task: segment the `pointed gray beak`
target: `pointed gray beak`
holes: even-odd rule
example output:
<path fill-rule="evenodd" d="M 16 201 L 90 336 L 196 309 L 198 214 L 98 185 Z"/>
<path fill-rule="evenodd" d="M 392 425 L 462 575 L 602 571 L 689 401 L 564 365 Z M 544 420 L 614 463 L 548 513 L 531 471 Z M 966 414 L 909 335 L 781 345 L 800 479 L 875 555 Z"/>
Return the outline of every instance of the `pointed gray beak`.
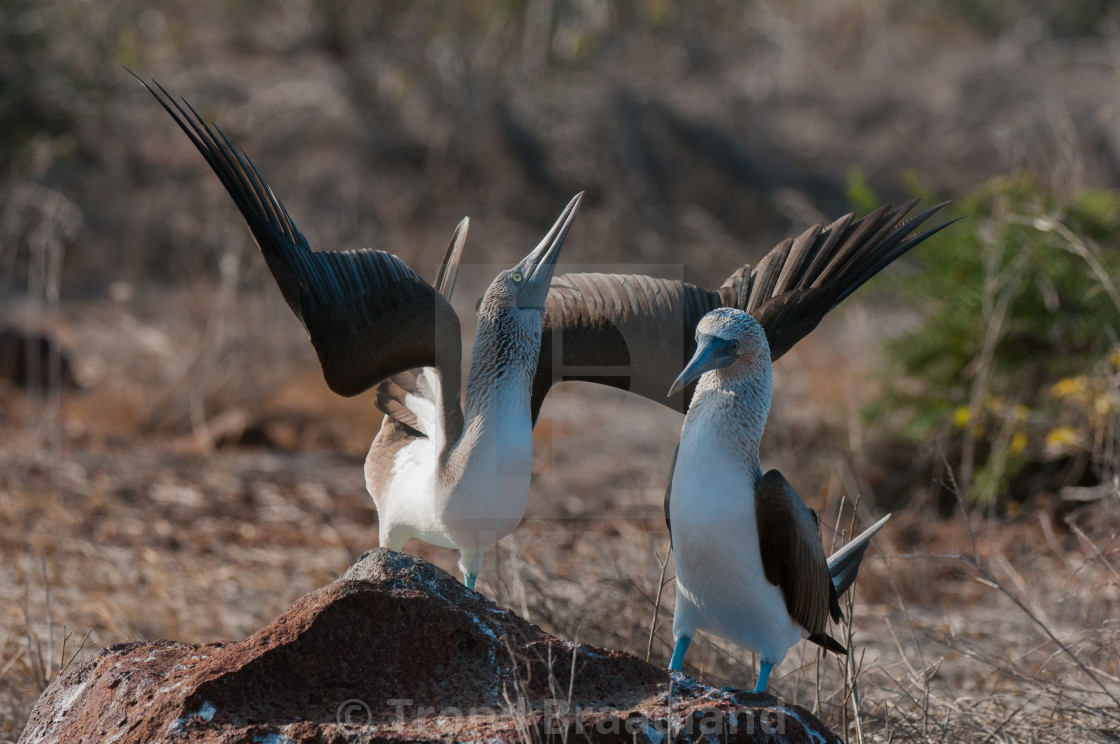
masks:
<path fill-rule="evenodd" d="M 697 340 L 697 349 L 694 355 L 674 382 L 666 397 L 670 397 L 707 372 L 729 366 L 735 362 L 738 358 L 736 341 L 705 334 L 700 334 Z"/>
<path fill-rule="evenodd" d="M 580 192 L 571 200 L 540 244 L 514 268 L 526 278 L 518 291 L 516 302 L 518 307 L 543 309 L 560 252 L 584 194 Z"/>
<path fill-rule="evenodd" d="M 446 299 L 450 300 L 453 292 L 470 223 L 469 217 L 464 217 L 456 227 L 437 274 L 434 286 Z"/>

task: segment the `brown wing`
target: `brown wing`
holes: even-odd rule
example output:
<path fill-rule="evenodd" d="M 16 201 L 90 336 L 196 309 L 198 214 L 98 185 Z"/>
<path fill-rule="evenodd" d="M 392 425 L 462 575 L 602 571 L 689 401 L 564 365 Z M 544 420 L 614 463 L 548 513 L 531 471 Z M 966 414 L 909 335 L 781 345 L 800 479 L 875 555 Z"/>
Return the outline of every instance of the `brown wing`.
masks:
<path fill-rule="evenodd" d="M 850 214 L 826 226 L 816 225 L 795 239 L 787 239 L 770 251 L 752 271 L 748 264 L 739 268 L 717 289 L 707 289 L 685 282 L 633 275 L 568 274 L 557 277 L 547 299 L 539 361 L 533 385 L 532 409 L 534 423 L 550 387 L 563 380 L 580 380 L 609 385 L 639 394 L 683 412 L 691 398 L 693 385 L 669 399 L 664 395 L 680 370 L 695 351 L 694 328 L 704 314 L 723 305 L 750 311 L 766 331 L 773 359 L 777 359 L 817 326 L 823 316 L 888 264 L 950 222 L 917 234 L 910 234 L 943 205 L 936 205 L 904 223 L 902 218 L 915 206 L 916 200 L 894 210 L 888 205 L 855 222 Z"/>
<path fill-rule="evenodd" d="M 747 310 L 766 330 L 773 360 L 779 358 L 816 327 L 825 315 L 877 273 L 916 245 L 955 221 L 946 222 L 917 234 L 911 234 L 945 204 L 936 205 L 905 221 L 905 217 L 918 202 L 914 200 L 896 209 L 887 204 L 856 222 L 849 213 L 826 227 L 814 226 L 794 240 L 787 240 L 771 251 L 751 274 L 750 287 L 735 286 L 731 279 L 721 289 L 726 303 Z"/>
<path fill-rule="evenodd" d="M 837 594 L 831 580 L 820 536 L 816 513 L 803 502 L 783 476 L 775 469 L 764 474 L 755 491 L 757 527 L 764 571 L 768 581 L 782 589 L 789 615 L 813 636 L 825 633 L 830 615 L 835 622 L 841 618 Z"/>
<path fill-rule="evenodd" d="M 682 412 L 687 406 L 692 387 L 667 401 L 665 395 L 679 371 L 695 351 L 694 328 L 704 314 L 720 306 L 720 293 L 683 282 L 637 275 L 567 274 L 555 278 L 546 301 L 539 360 L 533 386 L 532 407 L 534 423 L 548 390 L 560 380 L 580 380 L 609 385 L 660 401 Z"/>
<path fill-rule="evenodd" d="M 244 153 L 237 150 L 219 128 L 207 126 L 188 103 L 179 104 L 157 83 L 158 92 L 140 80 L 192 141 L 223 184 L 248 225 L 287 303 L 304 325 L 316 351 L 328 386 L 339 395 L 354 396 L 400 371 L 426 366 L 437 367 L 450 384 L 445 385 L 444 413 L 451 426 L 462 419 L 458 396 L 461 359 L 459 320 L 447 300 L 395 256 L 379 251 L 313 252 L 279 200 Z"/>

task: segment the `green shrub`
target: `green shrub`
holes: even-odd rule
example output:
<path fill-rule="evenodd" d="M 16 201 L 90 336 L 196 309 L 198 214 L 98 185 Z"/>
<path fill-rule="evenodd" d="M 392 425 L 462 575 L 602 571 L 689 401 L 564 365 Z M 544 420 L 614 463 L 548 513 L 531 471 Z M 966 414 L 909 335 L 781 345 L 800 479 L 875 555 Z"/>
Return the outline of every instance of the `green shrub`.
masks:
<path fill-rule="evenodd" d="M 1116 431 L 1120 413 L 1120 290 L 1120 191 L 1084 190 L 1066 201 L 1053 196 L 1030 176 L 994 179 L 955 206 L 965 221 L 936 237 L 919 255 L 924 268 L 904 281 L 909 297 L 926 312 L 919 326 L 889 344 L 890 368 L 885 397 L 868 412 L 880 415 L 890 411 L 903 435 L 912 442 L 940 439 L 945 451 L 960 459 L 954 465 L 965 491 L 975 500 L 985 502 L 1005 495 L 1011 480 L 1027 465 L 1072 455 L 1082 457 L 1086 466 L 1066 473 L 1071 482 L 1081 482 L 1086 473 L 1099 481 L 1112 477 L 1117 471 Z"/>

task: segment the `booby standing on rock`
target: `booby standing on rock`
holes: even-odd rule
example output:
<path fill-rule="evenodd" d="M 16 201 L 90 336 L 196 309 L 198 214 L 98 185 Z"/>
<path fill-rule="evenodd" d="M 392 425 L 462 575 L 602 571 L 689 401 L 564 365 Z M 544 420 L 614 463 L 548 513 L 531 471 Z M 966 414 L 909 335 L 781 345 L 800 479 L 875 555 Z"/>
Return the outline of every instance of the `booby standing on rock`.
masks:
<path fill-rule="evenodd" d="M 378 389 L 379 405 L 390 414 L 373 443 L 365 464 L 367 487 L 377 503 L 381 546 L 399 551 L 412 536 L 434 545 L 458 549 L 464 582 L 472 590 L 481 568 L 484 550 L 517 528 L 527 509 L 532 457 L 531 383 L 537 366 L 543 310 L 559 252 L 583 194 L 574 197 L 542 243 L 518 265 L 497 275 L 482 297 L 463 412 L 447 409 L 442 379 L 435 367 L 425 367 L 415 375 L 400 375 Z"/>
<path fill-rule="evenodd" d="M 697 351 L 672 386 L 670 395 L 699 377 L 685 421 L 666 496 L 666 516 L 673 545 L 677 588 L 673 627 L 675 646 L 669 669 L 679 671 L 691 639 L 698 630 L 710 631 L 760 653 L 761 666 L 755 692 L 765 691 L 772 668 L 782 661 L 791 647 L 804 637 L 829 650 L 846 654 L 846 649 L 826 633 L 828 620 L 840 621 L 839 598 L 854 580 L 870 539 L 887 521 L 887 515 L 826 561 L 817 518 L 777 469 L 762 474 L 758 450 L 771 403 L 772 365 L 770 349 L 763 327 L 746 312 L 728 307 L 707 313 L 696 327 Z"/>
<path fill-rule="evenodd" d="M 161 95 L 141 81 L 196 145 L 238 206 L 288 304 L 303 323 L 316 350 L 328 385 L 340 395 L 355 395 L 386 379 L 377 398 L 394 420 L 376 439 L 366 465 L 367 485 L 378 507 L 381 545 L 399 551 L 410 536 L 459 551 L 464 583 L 473 589 L 485 549 L 517 527 L 527 506 L 531 465 L 530 391 L 540 345 L 543 310 L 559 255 L 583 195 L 574 197 L 540 244 L 513 268 L 499 273 L 482 298 L 464 409 L 460 402 L 461 345 L 459 320 L 448 300 L 468 223 L 460 223 L 437 280 L 440 292 L 422 280 L 397 257 L 380 251 L 314 252 L 248 157 L 235 149 L 219 128 L 209 128 L 189 105 L 181 106 L 160 86 Z"/>

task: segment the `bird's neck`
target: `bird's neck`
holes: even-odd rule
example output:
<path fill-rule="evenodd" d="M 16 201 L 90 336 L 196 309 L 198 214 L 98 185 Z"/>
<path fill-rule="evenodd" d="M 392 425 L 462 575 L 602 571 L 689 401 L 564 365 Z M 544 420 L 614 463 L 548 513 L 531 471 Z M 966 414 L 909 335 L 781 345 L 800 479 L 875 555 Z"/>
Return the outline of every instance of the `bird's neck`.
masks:
<path fill-rule="evenodd" d="M 539 353 L 540 325 L 521 322 L 507 315 L 496 319 L 480 318 L 466 388 L 463 435 L 454 446 L 449 459 L 465 467 L 468 462 L 501 472 L 528 473 L 531 462 L 532 427 L 530 409 L 531 386 Z"/>
<path fill-rule="evenodd" d="M 701 425 L 710 430 L 719 431 L 726 447 L 757 471 L 756 480 L 762 475 L 759 459 L 759 448 L 771 402 L 772 375 L 770 363 L 749 365 L 743 361 L 730 367 L 706 373 L 699 379 L 685 422 L 686 431 L 690 424 Z"/>

